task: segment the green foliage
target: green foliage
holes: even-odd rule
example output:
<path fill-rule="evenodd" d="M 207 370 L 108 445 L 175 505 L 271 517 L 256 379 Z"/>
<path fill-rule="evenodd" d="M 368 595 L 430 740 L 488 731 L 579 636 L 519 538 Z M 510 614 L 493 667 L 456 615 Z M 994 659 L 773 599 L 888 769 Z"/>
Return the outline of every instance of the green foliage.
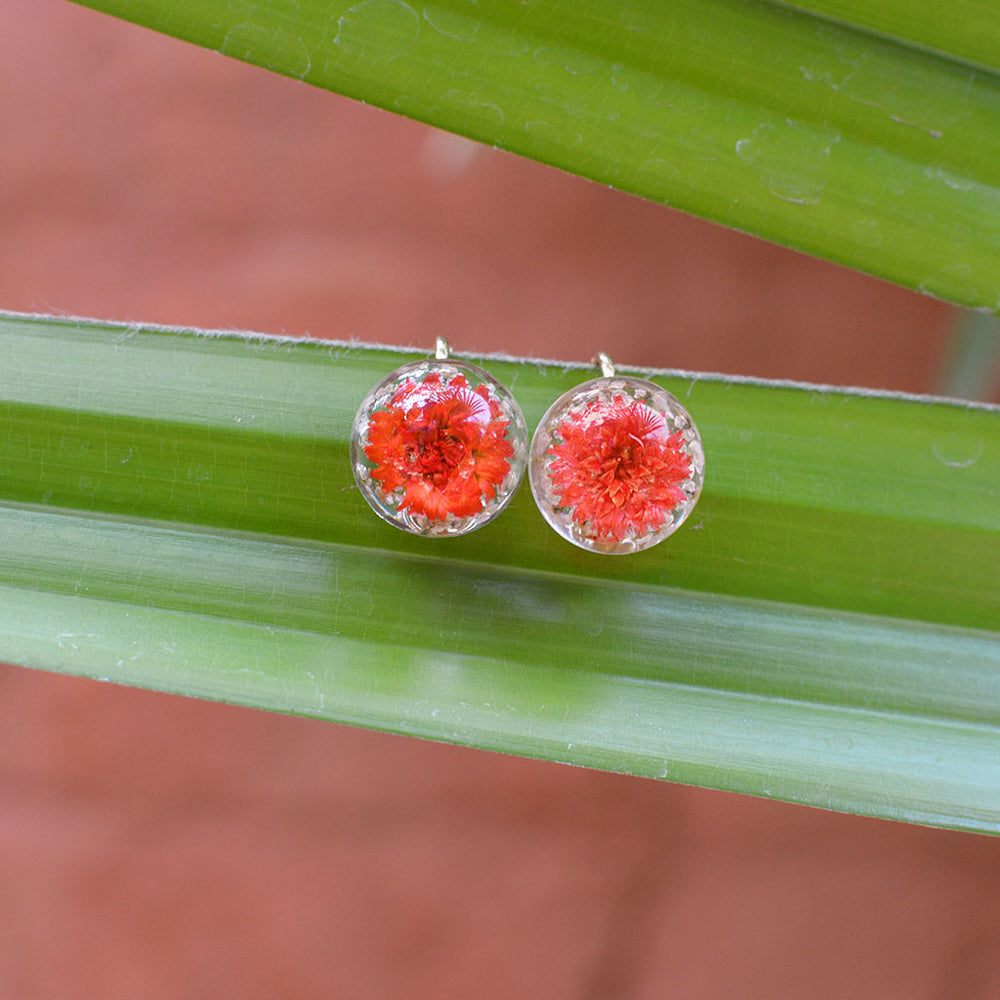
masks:
<path fill-rule="evenodd" d="M 494 749 L 901 819 L 994 832 L 1000 829 L 1000 413 L 994 408 L 710 378 L 656 376 L 692 409 L 709 458 L 705 493 L 690 522 L 668 543 L 629 559 L 604 558 L 572 548 L 545 527 L 525 490 L 497 522 L 462 540 L 411 538 L 376 520 L 355 490 L 346 458 L 349 422 L 366 389 L 410 355 L 349 347 L 6 317 L 0 320 L 0 659 Z M 931 0 L 822 0 L 785 6 L 744 0 L 563 0 L 470 4 L 464 0 L 86 0 L 88 5 L 257 64 L 970 306 L 1000 308 L 1000 86 L 995 9 L 983 0 L 962 0 L 946 10 Z M 487 360 L 486 365 L 515 391 L 530 423 L 585 372 L 525 362 Z"/>
<path fill-rule="evenodd" d="M 654 376 L 690 406 L 709 455 L 705 493 L 687 525 L 666 543 L 634 557 L 603 557 L 575 549 L 545 526 L 525 488 L 498 521 L 462 539 L 429 540 L 403 534 L 375 518 L 352 483 L 347 439 L 354 412 L 369 387 L 413 354 L 345 345 L 217 336 L 6 316 L 0 330 L 0 660 L 494 749 L 871 814 L 978 830 L 1000 829 L 1000 504 L 1000 413 L 994 408 L 687 376 Z M 515 391 L 532 426 L 555 396 L 592 374 L 579 369 L 486 359 L 485 365 Z"/>
<path fill-rule="evenodd" d="M 901 0 L 818 0 L 793 7 L 749 0 L 497 0 L 479 5 L 460 0 L 415 4 L 398 0 L 83 0 L 91 6 L 216 50 L 782 243 L 968 306 L 1000 310 L 1000 98 L 996 6 L 986 0 L 965 0 L 953 5 Z"/>

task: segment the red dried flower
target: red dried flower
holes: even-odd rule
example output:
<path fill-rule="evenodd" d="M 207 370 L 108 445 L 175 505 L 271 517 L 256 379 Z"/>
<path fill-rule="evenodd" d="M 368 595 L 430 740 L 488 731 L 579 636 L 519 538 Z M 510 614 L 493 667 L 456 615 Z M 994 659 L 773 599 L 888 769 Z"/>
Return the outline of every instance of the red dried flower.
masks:
<path fill-rule="evenodd" d="M 548 468 L 560 507 L 571 508 L 573 520 L 580 525 L 589 524 L 589 533 L 598 539 L 620 541 L 660 529 L 667 515 L 687 498 L 680 485 L 690 476 L 691 458 L 682 450 L 683 434 L 668 434 L 664 416 L 640 402 L 616 396 L 611 403 L 594 399 L 580 412 L 570 414 L 556 429 L 563 443 L 551 446 L 546 453 L 555 457 Z"/>
<path fill-rule="evenodd" d="M 444 520 L 450 515 L 465 517 L 480 513 L 485 503 L 493 499 L 511 467 L 507 460 L 515 451 L 506 436 L 508 421 L 501 418 L 502 410 L 484 385 L 472 390 L 461 373 L 446 383 L 434 372 L 421 381 L 407 380 L 394 394 L 387 409 L 376 412 L 370 419 L 365 454 L 375 467 L 370 474 L 387 495 L 401 488 L 405 491 L 398 508 L 434 520 Z"/>

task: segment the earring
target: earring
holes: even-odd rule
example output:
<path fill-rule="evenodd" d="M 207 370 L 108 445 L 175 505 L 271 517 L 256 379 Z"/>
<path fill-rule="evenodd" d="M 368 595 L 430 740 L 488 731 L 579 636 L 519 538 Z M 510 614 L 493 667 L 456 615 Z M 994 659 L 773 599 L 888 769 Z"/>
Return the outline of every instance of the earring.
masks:
<path fill-rule="evenodd" d="M 446 339 L 438 337 L 435 358 L 406 364 L 393 371 L 367 394 L 355 417 L 351 438 L 351 459 L 354 475 L 363 496 L 379 516 L 400 529 L 424 536 L 449 537 L 468 533 L 490 522 L 513 497 L 525 473 L 528 435 L 523 415 L 512 394 L 482 368 L 449 359 L 450 350 Z"/>
<path fill-rule="evenodd" d="M 532 494 L 545 520 L 564 538 L 583 549 L 606 554 L 636 553 L 656 544 L 674 532 L 690 514 L 702 489 L 705 461 L 701 437 L 689 414 L 675 397 L 651 381 L 617 375 L 608 355 L 598 355 L 602 376 L 578 386 L 557 399 L 542 418 L 531 442 L 529 475 Z"/>

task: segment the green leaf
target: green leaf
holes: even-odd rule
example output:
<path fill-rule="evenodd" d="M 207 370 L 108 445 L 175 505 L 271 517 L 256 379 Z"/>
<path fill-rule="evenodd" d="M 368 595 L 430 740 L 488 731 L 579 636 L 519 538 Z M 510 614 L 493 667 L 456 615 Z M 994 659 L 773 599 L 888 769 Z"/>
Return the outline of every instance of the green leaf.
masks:
<path fill-rule="evenodd" d="M 945 5 L 933 0 L 862 0 L 782 0 L 794 6 L 837 20 L 845 24 L 867 28 L 885 36 L 947 54 L 994 71 L 1000 69 L 1000 20 L 995 15 L 995 8 L 978 0 L 953 0 Z"/>
<path fill-rule="evenodd" d="M 665 544 L 632 557 L 604 557 L 575 549 L 546 527 L 525 488 L 497 521 L 465 538 L 429 540 L 402 533 L 374 517 L 352 482 L 347 439 L 355 409 L 370 386 L 413 354 L 348 345 L 155 330 L 7 315 L 0 318 L 0 660 L 509 752 L 876 815 L 982 831 L 1000 831 L 1000 410 L 985 406 L 664 373 L 654 376 L 688 405 L 703 434 L 707 457 L 706 491 L 687 525 Z M 515 392 L 532 427 L 553 398 L 592 373 L 553 365 L 487 358 L 483 363 Z"/>
<path fill-rule="evenodd" d="M 1000 85 L 995 4 L 965 0 L 955 9 L 920 0 L 912 20 L 902 1 L 816 0 L 816 10 L 743 0 L 550 0 L 544 4 L 505 0 L 479 5 L 460 0 L 414 4 L 401 0 L 85 0 L 87 5 L 327 88 L 965 305 L 1000 310 Z M 858 27 L 836 22 L 824 14 L 855 20 Z"/>

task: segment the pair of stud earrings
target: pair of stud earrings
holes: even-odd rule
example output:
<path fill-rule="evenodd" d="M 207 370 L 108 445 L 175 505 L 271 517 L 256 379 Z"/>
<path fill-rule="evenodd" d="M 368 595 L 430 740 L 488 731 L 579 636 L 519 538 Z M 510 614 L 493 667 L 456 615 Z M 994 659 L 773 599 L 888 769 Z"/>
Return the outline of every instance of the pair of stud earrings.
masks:
<path fill-rule="evenodd" d="M 438 337 L 435 358 L 402 365 L 374 387 L 361 404 L 351 432 L 351 462 L 362 495 L 381 518 L 406 531 L 434 538 L 468 534 L 495 518 L 514 496 L 527 470 L 534 499 L 544 518 L 563 538 L 584 549 L 607 554 L 630 554 L 653 546 L 673 533 L 691 513 L 701 491 L 705 461 L 700 435 L 689 414 L 674 396 L 651 381 L 617 375 L 608 355 L 599 355 L 601 377 L 581 384 L 556 400 L 544 415 L 529 445 L 524 416 L 510 391 L 480 367 L 451 359 L 447 341 Z"/>

